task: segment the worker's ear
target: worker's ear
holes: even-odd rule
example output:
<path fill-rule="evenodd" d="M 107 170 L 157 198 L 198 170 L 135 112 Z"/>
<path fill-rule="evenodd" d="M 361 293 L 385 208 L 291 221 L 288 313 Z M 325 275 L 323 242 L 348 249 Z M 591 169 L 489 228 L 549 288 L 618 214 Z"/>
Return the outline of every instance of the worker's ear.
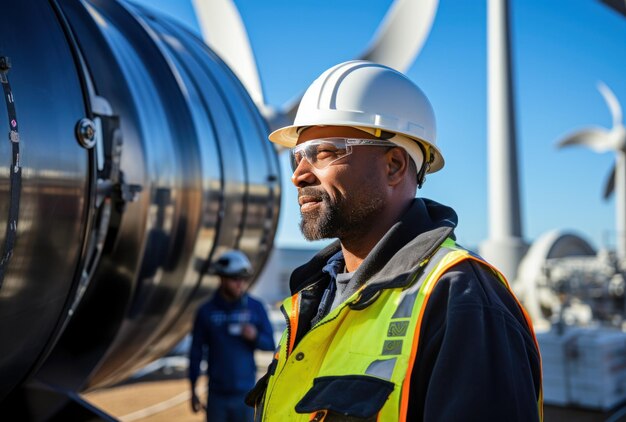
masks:
<path fill-rule="evenodd" d="M 386 164 L 388 184 L 392 186 L 396 185 L 402 181 L 409 169 L 409 155 L 403 148 L 395 147 L 386 152 Z"/>

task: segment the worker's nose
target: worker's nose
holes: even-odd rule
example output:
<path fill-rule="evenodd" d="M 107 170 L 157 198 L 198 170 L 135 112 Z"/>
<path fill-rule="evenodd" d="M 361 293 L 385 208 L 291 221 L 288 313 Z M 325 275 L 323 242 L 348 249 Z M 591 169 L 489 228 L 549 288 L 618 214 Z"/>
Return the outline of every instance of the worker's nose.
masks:
<path fill-rule="evenodd" d="M 314 184 L 317 178 L 313 170 L 313 166 L 306 159 L 302 159 L 298 164 L 293 173 L 291 179 L 292 183 L 297 187 L 302 187 Z"/>

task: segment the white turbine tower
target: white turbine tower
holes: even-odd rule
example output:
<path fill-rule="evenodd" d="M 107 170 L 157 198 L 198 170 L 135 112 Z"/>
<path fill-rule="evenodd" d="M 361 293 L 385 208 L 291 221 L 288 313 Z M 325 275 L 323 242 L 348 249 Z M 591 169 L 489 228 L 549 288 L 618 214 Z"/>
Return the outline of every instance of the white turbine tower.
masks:
<path fill-rule="evenodd" d="M 521 214 L 514 103 L 514 93 L 512 79 L 511 48 L 508 0 L 488 0 L 488 102 L 489 214 L 489 236 L 480 246 L 480 253 L 499 268 L 510 282 L 517 278 L 518 267 L 528 247 L 523 238 Z"/>
<path fill-rule="evenodd" d="M 605 199 L 616 189 L 616 230 L 617 234 L 616 249 L 617 255 L 620 260 L 626 259 L 626 129 L 623 123 L 622 112 L 619 102 L 610 88 L 602 82 L 598 82 L 598 89 L 602 95 L 612 115 L 613 125 L 611 129 L 607 129 L 599 127 L 592 127 L 580 130 L 568 135 L 558 143 L 559 147 L 575 145 L 583 145 L 599 153 L 614 151 L 616 155 L 616 162 L 607 182 L 604 192 Z"/>

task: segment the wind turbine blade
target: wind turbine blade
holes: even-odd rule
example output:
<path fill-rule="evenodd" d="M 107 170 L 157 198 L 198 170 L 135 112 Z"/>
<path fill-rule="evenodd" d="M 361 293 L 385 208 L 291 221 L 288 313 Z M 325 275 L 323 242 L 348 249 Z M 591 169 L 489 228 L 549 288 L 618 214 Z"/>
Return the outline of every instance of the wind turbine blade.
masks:
<path fill-rule="evenodd" d="M 414 61 L 426 40 L 432 26 L 438 5 L 438 0 L 395 0 L 390 7 L 378 28 L 369 46 L 359 59 L 368 60 L 386 65 L 400 71 L 406 71 Z M 271 130 L 279 128 L 285 121 L 293 123 L 301 98 L 299 97 L 284 106 L 283 112 L 268 120 Z"/>
<path fill-rule="evenodd" d="M 603 199 L 608 200 L 614 191 L 615 187 L 615 182 L 616 166 L 617 165 L 613 164 L 609 176 L 606 181 L 605 188 L 603 194 Z"/>
<path fill-rule="evenodd" d="M 600 128 L 595 128 L 591 129 L 586 129 L 578 131 L 563 138 L 557 145 L 559 148 L 574 145 L 580 145 L 585 146 L 597 152 L 605 152 L 613 149 L 609 132 Z"/>
<path fill-rule="evenodd" d="M 381 63 L 401 71 L 406 71 L 414 61 L 424 44 L 432 26 L 438 5 L 438 0 L 395 0 L 388 11 L 379 27 L 368 48 L 360 59 Z"/>
<path fill-rule="evenodd" d="M 256 104 L 264 105 L 264 97 L 256 63 L 246 30 L 235 3 L 231 0 L 192 0 L 193 5 L 205 43 L 219 55 L 238 77 Z"/>
<path fill-rule="evenodd" d="M 598 90 L 599 90 L 608 106 L 612 116 L 613 120 L 613 127 L 618 126 L 622 124 L 622 111 L 618 100 L 613 92 L 606 84 L 601 81 L 599 81 L 597 85 Z"/>

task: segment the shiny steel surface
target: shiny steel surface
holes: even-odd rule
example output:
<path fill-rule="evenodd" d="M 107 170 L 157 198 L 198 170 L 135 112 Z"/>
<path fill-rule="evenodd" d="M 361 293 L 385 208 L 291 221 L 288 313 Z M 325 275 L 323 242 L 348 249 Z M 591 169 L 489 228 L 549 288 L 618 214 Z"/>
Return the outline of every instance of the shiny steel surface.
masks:
<path fill-rule="evenodd" d="M 49 349 L 67 316 L 68 301 L 73 297 L 76 286 L 76 272 L 79 262 L 87 223 L 86 215 L 89 204 L 89 153 L 78 145 L 74 131 L 75 125 L 86 113 L 81 85 L 71 49 L 51 7 L 44 1 L 13 2 L 0 13 L 0 55 L 10 57 L 12 65 L 7 75 L 11 85 L 20 133 L 20 159 L 23 170 L 16 243 L 0 291 L 0 400 L 37 366 Z M 0 104 L 0 243 L 4 245 L 5 229 L 11 200 L 9 194 L 11 151 L 6 105 L 4 99 Z M 26 28 L 38 28 L 39 36 L 25 36 Z"/>
<path fill-rule="evenodd" d="M 217 284 L 216 278 L 204 274 L 211 259 L 226 249 L 239 248 L 247 253 L 257 273 L 262 269 L 271 248 L 277 224 L 280 190 L 277 156 L 266 139 L 267 127 L 246 91 L 225 64 L 197 38 L 177 24 L 131 5 L 107 0 L 60 0 L 11 3 L 0 16 L 0 55 L 11 56 L 14 66 L 9 73 L 20 123 L 24 169 L 17 244 L 0 295 L 0 400 L 37 368 L 33 380 L 73 392 L 122 380 L 141 366 L 165 353 L 189 330 L 196 307 L 210 295 Z M 78 144 L 75 131 L 78 120 L 91 117 L 88 104 L 96 104 L 95 94 L 107 101 L 113 116 L 102 116 L 104 143 L 87 151 Z M 9 141 L 0 142 L 0 224 L 7 219 Z M 116 168 L 114 159 L 102 152 L 116 139 L 120 139 L 119 176 L 106 176 L 106 168 Z M 8 133 L 5 105 L 0 102 L 0 132 Z M 127 192 L 130 184 L 142 187 L 135 202 Z M 20 36 L 20 28 L 38 28 L 28 37 Z M 104 167 L 96 156 L 109 157 Z"/>
<path fill-rule="evenodd" d="M 213 222 L 211 208 L 205 211 L 201 230 L 217 232 L 200 240 L 203 246 L 197 245 L 193 262 L 200 262 L 209 252 L 202 249 L 209 246 L 209 241 L 214 242 L 212 247 L 221 250 L 235 244 L 248 255 L 258 271 L 267 257 L 274 234 L 278 207 L 278 170 L 274 151 L 265 139 L 266 128 L 257 110 L 240 84 L 225 67 L 223 63 L 204 46 L 198 39 L 174 25 L 154 19 L 139 10 L 134 10 L 141 22 L 150 26 L 161 47 L 170 59 L 184 82 L 185 89 L 198 103 L 192 109 L 195 122 L 200 128 L 201 145 L 211 145 L 217 141 L 216 151 L 206 151 L 201 157 L 212 157 L 217 151 L 222 158 L 223 188 L 221 210 L 217 211 L 222 221 Z M 180 338 L 180 334 L 189 331 L 191 322 L 189 313 L 183 315 L 183 310 L 189 306 L 195 309 L 203 299 L 201 295 L 191 296 L 189 288 L 180 288 L 174 299 L 175 305 L 170 307 L 151 336 L 149 343 L 137 352 L 136 357 L 142 365 L 169 350 Z M 123 341 L 125 352 L 129 351 L 126 343 L 140 331 L 145 331 L 144 327 L 139 325 L 128 331 L 129 338 Z M 128 377 L 131 364 L 119 368 L 114 380 Z M 188 267 L 186 275 L 192 279 L 188 287 L 195 288 L 197 272 Z M 209 285 L 217 283 L 213 277 L 208 277 L 203 281 Z M 203 128 L 207 121 L 213 122 L 213 131 Z M 211 163 L 205 163 L 204 168 L 211 169 L 216 166 Z"/>

